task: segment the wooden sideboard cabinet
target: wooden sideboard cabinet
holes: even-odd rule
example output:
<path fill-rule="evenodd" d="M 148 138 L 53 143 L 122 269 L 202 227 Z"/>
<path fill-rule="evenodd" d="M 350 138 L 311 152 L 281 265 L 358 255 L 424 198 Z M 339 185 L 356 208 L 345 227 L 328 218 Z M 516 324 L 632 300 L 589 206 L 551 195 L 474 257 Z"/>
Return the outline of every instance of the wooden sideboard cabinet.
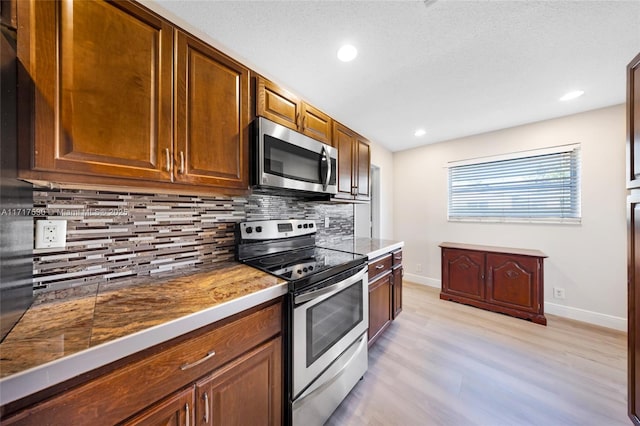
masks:
<path fill-rule="evenodd" d="M 440 295 L 441 299 L 454 301 L 532 321 L 546 326 L 546 319 L 544 315 L 544 280 L 543 261 L 546 255 L 537 250 L 516 249 L 453 243 L 442 243 L 442 289 Z"/>

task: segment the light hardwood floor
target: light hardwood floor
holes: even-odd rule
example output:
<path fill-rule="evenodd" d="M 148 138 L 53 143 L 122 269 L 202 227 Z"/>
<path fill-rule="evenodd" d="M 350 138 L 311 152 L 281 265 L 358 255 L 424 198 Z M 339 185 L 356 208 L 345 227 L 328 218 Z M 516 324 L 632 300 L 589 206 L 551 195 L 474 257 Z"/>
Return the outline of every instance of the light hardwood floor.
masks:
<path fill-rule="evenodd" d="M 404 310 L 384 334 L 369 350 L 369 370 L 330 418 L 326 425 L 422 425 L 485 425 L 490 426 L 513 425 L 538 425 L 549 426 L 580 425 L 607 426 L 632 424 L 626 414 L 626 334 L 548 315 L 548 327 L 440 299 L 438 289 L 405 282 L 404 291 Z"/>

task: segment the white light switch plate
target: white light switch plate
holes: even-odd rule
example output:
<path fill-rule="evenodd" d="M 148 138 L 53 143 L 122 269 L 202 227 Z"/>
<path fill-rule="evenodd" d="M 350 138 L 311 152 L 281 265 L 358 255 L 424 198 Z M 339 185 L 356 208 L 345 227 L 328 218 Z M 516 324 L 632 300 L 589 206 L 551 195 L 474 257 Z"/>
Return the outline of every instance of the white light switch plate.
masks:
<path fill-rule="evenodd" d="M 64 248 L 66 245 L 66 227 L 67 223 L 66 220 L 36 220 L 35 241 L 35 249 L 52 248 Z"/>

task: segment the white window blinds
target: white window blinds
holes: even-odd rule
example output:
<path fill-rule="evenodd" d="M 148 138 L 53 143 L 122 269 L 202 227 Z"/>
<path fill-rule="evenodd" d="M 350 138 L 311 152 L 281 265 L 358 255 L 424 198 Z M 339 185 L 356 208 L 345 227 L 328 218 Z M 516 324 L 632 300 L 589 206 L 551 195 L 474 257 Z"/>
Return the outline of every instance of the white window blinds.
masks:
<path fill-rule="evenodd" d="M 568 145 L 559 147 L 522 154 L 499 158 L 451 163 L 449 167 L 449 194 L 448 215 L 450 220 L 573 222 L 580 222 L 580 145 Z"/>

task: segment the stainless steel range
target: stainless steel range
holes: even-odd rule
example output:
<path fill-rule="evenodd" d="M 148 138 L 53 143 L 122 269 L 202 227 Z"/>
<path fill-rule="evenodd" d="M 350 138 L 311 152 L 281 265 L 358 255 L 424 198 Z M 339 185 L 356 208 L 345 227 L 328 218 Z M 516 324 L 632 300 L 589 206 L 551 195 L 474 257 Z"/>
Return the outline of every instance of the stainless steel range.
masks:
<path fill-rule="evenodd" d="M 367 370 L 368 289 L 366 257 L 358 255 L 315 246 L 315 222 L 308 220 L 270 220 L 240 223 L 239 232 L 238 258 L 244 263 L 289 281 L 287 350 L 287 390 L 289 406 L 289 420 L 294 425 L 322 425 Z"/>

